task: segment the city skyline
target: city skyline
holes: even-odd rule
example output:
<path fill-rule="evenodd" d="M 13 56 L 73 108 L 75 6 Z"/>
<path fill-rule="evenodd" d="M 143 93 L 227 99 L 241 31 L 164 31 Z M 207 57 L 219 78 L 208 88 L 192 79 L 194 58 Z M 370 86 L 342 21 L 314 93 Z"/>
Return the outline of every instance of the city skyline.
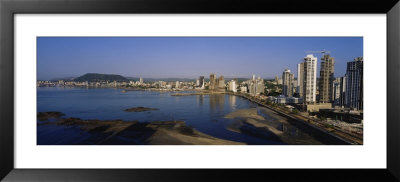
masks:
<path fill-rule="evenodd" d="M 66 144 L 200 144 L 363 144 L 363 54 L 343 63 L 341 56 L 356 56 L 357 48 L 339 51 L 336 55 L 328 46 L 344 48 L 348 45 L 356 46 L 356 38 L 330 38 L 220 38 L 122 38 L 118 40 L 103 38 L 52 38 L 49 40 L 60 39 L 60 44 L 48 43 L 46 49 L 41 40 L 38 46 L 38 74 L 78 71 L 91 72 L 74 79 L 46 80 L 38 80 L 36 84 L 38 93 L 38 122 L 55 118 L 58 125 L 83 126 L 90 138 L 75 141 L 74 136 Z M 304 130 L 284 124 L 282 116 L 295 122 L 300 121 L 304 126 L 319 129 L 312 132 L 308 130 L 305 134 L 293 135 L 293 128 L 296 134 Z M 181 75 L 182 77 L 196 79 L 187 81 L 146 78 L 146 74 L 156 77 Z M 211 123 L 221 120 L 230 122 L 213 132 L 205 128 L 219 128 Z M 57 144 L 62 138 L 50 141 L 45 137 L 37 141 L 41 144 Z M 326 48 L 310 49 L 315 44 L 319 41 Z M 240 135 L 230 138 L 227 132 L 234 132 Z M 74 102 L 84 107 L 75 110 Z M 272 80 L 264 80 L 268 75 L 276 77 Z M 138 121 L 133 124 L 120 119 L 125 116 L 126 121 Z M 297 67 L 297 74 L 291 72 L 292 67 Z M 99 120 L 85 120 L 94 117 L 102 118 Z M 228 79 L 233 73 L 237 79 Z M 61 117 L 68 114 L 74 119 Z M 110 130 L 118 134 L 109 136 Z M 205 105 L 204 99 L 209 99 L 209 104 Z M 290 60 L 276 61 L 283 58 L 290 58 Z M 358 42 L 358 48 L 362 48 L 362 43 Z M 45 64 L 46 60 L 57 60 Z M 205 142 L 211 136 L 216 138 Z M 250 135 L 257 138 L 249 140 Z M 96 113 L 90 116 L 84 113 Z M 128 41 L 124 46 L 121 41 Z M 137 76 L 135 79 L 126 75 Z M 320 136 L 326 135 L 324 140 Z M 293 76 L 297 75 L 298 81 Z M 94 103 L 91 109 L 90 103 Z M 70 44 L 65 43 L 71 40 Z"/>
<path fill-rule="evenodd" d="M 331 51 L 331 56 L 335 58 L 335 77 L 343 76 L 346 71 L 346 64 L 355 58 L 363 55 L 363 37 L 357 37 L 115 37 L 111 38 L 87 37 L 37 37 L 37 44 L 37 76 L 37 80 L 48 80 L 60 78 L 81 76 L 86 73 L 118 74 L 127 77 L 160 78 L 196 78 L 214 73 L 218 75 L 223 75 L 227 78 L 247 78 L 254 74 L 259 75 L 263 78 L 270 79 L 281 75 L 284 69 L 297 70 L 297 66 L 307 54 L 306 51 L 317 51 L 325 49 Z M 319 64 L 321 63 L 321 54 L 316 54 Z M 320 66 L 318 65 L 318 73 Z"/>

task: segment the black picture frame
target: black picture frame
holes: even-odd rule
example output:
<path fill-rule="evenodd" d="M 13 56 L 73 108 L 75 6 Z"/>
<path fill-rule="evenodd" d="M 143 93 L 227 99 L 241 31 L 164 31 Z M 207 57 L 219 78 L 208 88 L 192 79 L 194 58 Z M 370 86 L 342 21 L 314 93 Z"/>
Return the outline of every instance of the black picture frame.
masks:
<path fill-rule="evenodd" d="M 130 0 L 49 0 L 0 0 L 0 127 L 0 179 L 7 181 L 149 181 L 214 181 L 221 177 L 225 179 L 232 178 L 237 180 L 252 181 L 258 180 L 285 181 L 360 181 L 364 180 L 381 181 L 400 181 L 400 153 L 399 149 L 400 139 L 399 85 L 400 69 L 399 59 L 400 43 L 399 30 L 400 4 L 398 0 L 376 1 L 344 0 L 305 0 L 301 1 L 285 0 L 252 1 L 232 0 L 222 0 L 218 1 L 206 0 Z M 20 13 L 81 13 L 201 13 L 237 13 L 241 14 L 256 13 L 317 13 L 341 13 L 381 13 L 387 15 L 387 159 L 387 169 L 381 169 L 14 169 L 14 162 L 14 19 L 14 15 Z"/>

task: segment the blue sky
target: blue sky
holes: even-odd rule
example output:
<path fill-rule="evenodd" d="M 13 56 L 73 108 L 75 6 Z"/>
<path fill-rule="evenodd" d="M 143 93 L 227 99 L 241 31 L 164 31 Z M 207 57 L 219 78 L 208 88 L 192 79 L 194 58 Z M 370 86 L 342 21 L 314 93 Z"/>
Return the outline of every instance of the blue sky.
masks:
<path fill-rule="evenodd" d="M 363 37 L 358 37 L 37 37 L 37 80 L 45 80 L 75 76 L 79 76 L 88 73 L 118 74 L 129 77 L 160 78 L 195 78 L 201 75 L 208 77 L 211 72 L 228 77 L 249 77 L 253 74 L 267 78 L 272 78 L 277 75 L 281 76 L 285 68 L 290 69 L 297 77 L 297 65 L 306 55 L 306 51 L 327 50 L 331 51 L 331 56 L 335 58 L 335 76 L 344 76 L 346 69 L 346 63 L 356 57 L 363 56 Z M 315 54 L 318 58 L 318 69 L 320 61 L 321 54 Z"/>

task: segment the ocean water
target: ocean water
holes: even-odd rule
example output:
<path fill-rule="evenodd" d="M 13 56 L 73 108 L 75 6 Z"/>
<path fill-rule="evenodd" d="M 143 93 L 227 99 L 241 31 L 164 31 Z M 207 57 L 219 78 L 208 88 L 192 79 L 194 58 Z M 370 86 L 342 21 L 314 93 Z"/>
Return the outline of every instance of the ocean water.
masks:
<path fill-rule="evenodd" d="M 37 90 L 37 112 L 59 111 L 66 115 L 62 117 L 74 117 L 84 119 L 112 120 L 119 119 L 126 121 L 136 121 L 143 122 L 177 120 L 183 120 L 187 125 L 196 129 L 206 134 L 219 138 L 251 144 L 287 144 L 280 141 L 275 141 L 239 133 L 228 130 L 227 127 L 235 121 L 223 117 L 226 115 L 239 109 L 258 108 L 256 104 L 237 96 L 221 94 L 215 95 L 172 96 L 173 92 L 141 91 L 130 91 L 123 93 L 122 89 L 108 88 L 74 88 L 52 87 L 39 87 Z M 69 127 L 50 125 L 38 125 L 37 132 L 37 144 L 73 144 L 90 137 L 85 134 L 75 127 Z M 286 124 L 284 127 L 282 124 L 277 127 L 278 131 L 284 128 L 291 128 L 289 134 L 295 138 L 305 135 L 303 131 L 293 126 Z M 125 112 L 124 109 L 141 106 L 160 109 L 142 112 Z M 266 113 L 261 114 L 267 119 Z"/>

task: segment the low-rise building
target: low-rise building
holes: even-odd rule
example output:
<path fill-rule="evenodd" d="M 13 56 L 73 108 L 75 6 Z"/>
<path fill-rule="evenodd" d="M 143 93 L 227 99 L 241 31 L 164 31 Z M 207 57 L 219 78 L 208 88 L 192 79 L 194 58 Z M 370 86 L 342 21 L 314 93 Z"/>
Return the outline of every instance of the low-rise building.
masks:
<path fill-rule="evenodd" d="M 247 93 L 247 87 L 246 86 L 242 86 L 241 88 L 240 86 L 240 92 L 243 93 Z"/>
<path fill-rule="evenodd" d="M 301 98 L 291 97 L 287 97 L 279 96 L 281 97 L 276 97 L 272 100 L 274 100 L 274 103 L 283 104 L 298 104 L 303 103 L 303 99 Z"/>
<path fill-rule="evenodd" d="M 332 107 L 332 103 L 315 103 L 313 104 L 306 104 L 306 110 L 309 112 L 319 112 L 320 109 L 331 109 Z"/>

